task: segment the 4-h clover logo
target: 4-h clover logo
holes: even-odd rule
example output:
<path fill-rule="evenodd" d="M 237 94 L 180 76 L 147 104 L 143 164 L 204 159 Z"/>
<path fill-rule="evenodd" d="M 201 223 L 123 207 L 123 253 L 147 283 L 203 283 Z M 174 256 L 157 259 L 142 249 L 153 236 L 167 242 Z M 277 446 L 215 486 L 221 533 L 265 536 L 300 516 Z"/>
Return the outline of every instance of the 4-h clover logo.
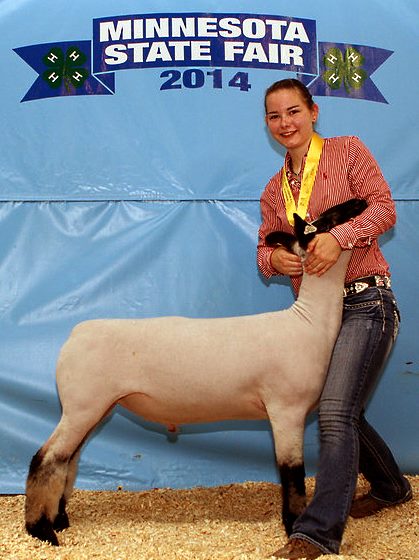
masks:
<path fill-rule="evenodd" d="M 367 78 L 369 77 L 367 73 L 362 67 L 366 58 L 354 47 L 347 47 L 343 55 L 341 50 L 337 47 L 332 47 L 326 53 L 323 59 L 324 64 L 327 69 L 322 75 L 323 79 L 331 89 L 336 90 L 343 84 L 349 95 L 351 89 L 359 90 Z"/>
<path fill-rule="evenodd" d="M 89 71 L 83 66 L 86 62 L 87 58 L 85 54 L 78 48 L 74 46 L 70 46 L 67 50 L 65 54 L 61 48 L 57 47 L 52 47 L 49 51 L 43 58 L 43 62 L 48 68 L 42 75 L 43 80 L 47 82 L 52 89 L 59 89 L 63 82 L 66 90 L 69 94 L 72 86 L 77 89 L 82 86 L 89 76 Z"/>

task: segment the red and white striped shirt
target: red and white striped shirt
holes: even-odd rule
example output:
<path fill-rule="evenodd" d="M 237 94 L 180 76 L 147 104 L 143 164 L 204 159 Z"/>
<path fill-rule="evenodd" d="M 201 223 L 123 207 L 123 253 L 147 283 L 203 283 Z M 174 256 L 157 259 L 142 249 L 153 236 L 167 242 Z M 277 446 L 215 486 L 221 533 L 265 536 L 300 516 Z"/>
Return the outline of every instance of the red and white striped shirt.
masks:
<path fill-rule="evenodd" d="M 361 215 L 344 224 L 335 227 L 331 231 L 343 249 L 353 249 L 353 254 L 347 269 L 346 282 L 351 282 L 358 278 L 374 275 L 390 275 L 389 267 L 379 247 L 377 240 L 378 236 L 392 227 L 396 220 L 395 206 L 388 186 L 376 161 L 368 149 L 359 138 L 352 136 L 325 138 L 319 165 L 307 212 L 307 219 L 312 222 L 323 212 L 332 206 L 346 201 L 351 198 L 366 199 L 368 206 Z M 270 258 L 274 249 L 265 245 L 264 240 L 269 232 L 278 230 L 293 233 L 293 229 L 288 222 L 285 210 L 285 203 L 282 191 L 282 168 L 268 183 L 261 197 L 262 223 L 259 230 L 259 239 L 257 251 L 258 266 L 263 275 L 267 277 L 280 274 L 272 267 Z M 292 277 L 291 281 L 295 292 L 298 293 L 302 277 Z M 294 188 L 293 193 L 297 203 L 299 193 Z"/>

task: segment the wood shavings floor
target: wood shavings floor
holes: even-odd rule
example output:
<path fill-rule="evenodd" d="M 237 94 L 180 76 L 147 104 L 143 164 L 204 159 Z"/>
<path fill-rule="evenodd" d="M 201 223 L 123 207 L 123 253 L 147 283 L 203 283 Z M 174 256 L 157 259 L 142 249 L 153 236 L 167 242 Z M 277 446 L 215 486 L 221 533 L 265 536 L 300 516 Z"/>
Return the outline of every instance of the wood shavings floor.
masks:
<path fill-rule="evenodd" d="M 273 483 L 249 483 L 211 488 L 197 488 L 189 490 L 160 489 L 136 493 L 123 491 L 105 492 L 76 490 L 69 504 L 70 528 L 59 534 L 60 547 L 52 547 L 28 536 L 23 527 L 24 496 L 1 496 L 0 559 L 16 560 L 131 560 L 260 560 L 269 558 L 271 554 L 286 542 L 286 536 L 279 520 L 280 502 L 280 487 Z M 349 518 L 340 555 L 323 555 L 320 559 L 363 560 L 419 560 L 419 476 L 409 477 L 414 490 L 414 499 L 408 503 L 382 511 L 375 516 L 359 520 Z M 312 495 L 314 479 L 307 479 L 308 495 Z M 361 479 L 358 491 L 366 490 Z"/>

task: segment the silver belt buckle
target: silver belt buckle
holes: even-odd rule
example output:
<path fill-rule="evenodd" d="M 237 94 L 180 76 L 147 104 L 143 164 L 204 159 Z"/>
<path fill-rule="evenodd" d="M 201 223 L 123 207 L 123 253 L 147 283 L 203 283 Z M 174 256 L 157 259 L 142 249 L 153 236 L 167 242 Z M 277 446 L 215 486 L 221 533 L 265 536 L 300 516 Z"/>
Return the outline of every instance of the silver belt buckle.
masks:
<path fill-rule="evenodd" d="M 369 284 L 365 282 L 355 282 L 354 286 L 354 290 L 356 294 L 357 294 L 362 292 L 369 287 Z"/>
<path fill-rule="evenodd" d="M 346 295 L 351 295 L 360 293 L 369 287 L 369 284 L 365 282 L 354 282 L 349 286 L 344 288 L 343 293 L 344 297 L 348 296 Z"/>

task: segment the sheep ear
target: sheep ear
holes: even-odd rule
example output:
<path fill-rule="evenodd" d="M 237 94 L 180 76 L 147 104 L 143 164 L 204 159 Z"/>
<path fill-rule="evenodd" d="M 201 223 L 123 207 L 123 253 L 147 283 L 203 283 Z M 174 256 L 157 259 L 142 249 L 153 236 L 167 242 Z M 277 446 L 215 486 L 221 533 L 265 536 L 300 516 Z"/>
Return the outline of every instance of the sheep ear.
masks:
<path fill-rule="evenodd" d="M 285 232 L 279 231 L 269 232 L 265 238 L 266 245 L 271 246 L 276 246 L 280 245 L 285 247 L 289 252 L 294 252 L 294 246 L 296 241 L 296 237 L 291 234 Z"/>
<path fill-rule="evenodd" d="M 317 232 L 317 228 L 300 217 L 298 214 L 294 213 L 294 228 L 298 243 L 303 250 L 306 250 L 309 242 L 313 239 Z"/>

